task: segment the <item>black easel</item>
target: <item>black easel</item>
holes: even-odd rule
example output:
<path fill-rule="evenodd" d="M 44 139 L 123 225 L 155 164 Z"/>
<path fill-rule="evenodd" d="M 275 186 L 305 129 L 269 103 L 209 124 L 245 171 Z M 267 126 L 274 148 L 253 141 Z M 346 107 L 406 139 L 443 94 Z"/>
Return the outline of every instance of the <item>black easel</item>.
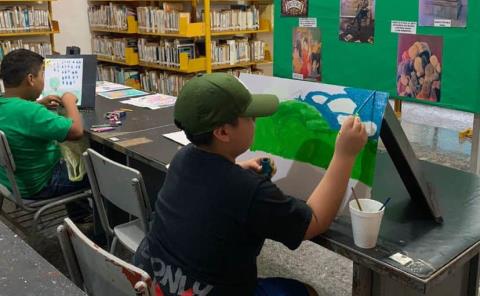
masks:
<path fill-rule="evenodd" d="M 430 214 L 437 223 L 442 223 L 443 220 L 437 199 L 436 199 L 434 191 L 424 174 L 422 167 L 413 150 L 390 104 L 387 103 L 380 133 L 380 137 L 402 180 L 413 202 L 426 209 L 428 209 Z"/>

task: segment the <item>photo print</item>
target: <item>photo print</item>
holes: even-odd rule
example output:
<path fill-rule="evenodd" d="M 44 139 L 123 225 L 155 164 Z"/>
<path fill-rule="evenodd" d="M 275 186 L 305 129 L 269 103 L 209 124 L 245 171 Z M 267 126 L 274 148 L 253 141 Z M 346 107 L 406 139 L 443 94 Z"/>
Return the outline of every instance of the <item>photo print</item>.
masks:
<path fill-rule="evenodd" d="M 308 0 L 282 0 L 281 3 L 281 16 L 288 17 L 306 17 L 308 14 Z"/>
<path fill-rule="evenodd" d="M 299 27 L 293 29 L 292 48 L 292 78 L 310 81 L 321 81 L 321 33 L 319 28 Z"/>
<path fill-rule="evenodd" d="M 374 39 L 375 11 L 375 0 L 340 0 L 340 18 L 339 39 L 348 42 L 373 43 Z"/>
<path fill-rule="evenodd" d="M 456 27 L 466 27 L 467 22 L 468 0 L 419 0 L 419 26 L 424 26 Z"/>
<path fill-rule="evenodd" d="M 443 42 L 443 38 L 438 36 L 399 34 L 397 65 L 397 96 L 414 98 L 434 102 L 440 102 L 442 65 Z"/>

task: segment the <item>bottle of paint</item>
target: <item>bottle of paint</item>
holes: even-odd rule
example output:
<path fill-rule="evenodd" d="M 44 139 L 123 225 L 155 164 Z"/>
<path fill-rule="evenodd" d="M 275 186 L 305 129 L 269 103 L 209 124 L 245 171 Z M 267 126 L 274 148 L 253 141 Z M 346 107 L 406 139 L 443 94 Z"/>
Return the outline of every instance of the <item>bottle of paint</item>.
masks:
<path fill-rule="evenodd" d="M 261 174 L 268 178 L 271 178 L 272 176 L 272 169 L 271 162 L 270 158 L 262 158 L 261 161 Z"/>

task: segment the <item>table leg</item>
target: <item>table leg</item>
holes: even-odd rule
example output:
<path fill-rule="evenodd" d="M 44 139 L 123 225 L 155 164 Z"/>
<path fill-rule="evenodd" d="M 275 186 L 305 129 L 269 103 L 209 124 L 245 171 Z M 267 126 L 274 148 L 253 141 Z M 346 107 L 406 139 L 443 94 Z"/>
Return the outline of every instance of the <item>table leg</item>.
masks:
<path fill-rule="evenodd" d="M 479 254 L 478 254 L 471 259 L 470 258 L 469 264 L 468 285 L 467 295 L 470 296 L 474 296 L 478 295 L 479 287 L 479 275 L 478 271 L 479 265 Z"/>
<path fill-rule="evenodd" d="M 371 296 L 372 294 L 373 271 L 355 262 L 353 264 L 353 275 L 352 292 L 352 296 Z"/>

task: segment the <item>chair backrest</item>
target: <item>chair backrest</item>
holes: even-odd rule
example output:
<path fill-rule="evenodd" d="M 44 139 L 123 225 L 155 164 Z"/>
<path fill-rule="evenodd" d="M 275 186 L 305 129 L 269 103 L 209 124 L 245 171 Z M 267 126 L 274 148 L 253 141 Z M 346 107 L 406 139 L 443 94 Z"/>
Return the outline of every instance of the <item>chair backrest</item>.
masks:
<path fill-rule="evenodd" d="M 10 183 L 11 191 L 4 186 L 0 184 L 0 187 L 3 187 L 3 190 L 0 190 L 0 192 L 11 192 L 13 195 L 13 200 L 11 195 L 5 194 L 7 198 L 19 205 L 23 207 L 24 206 L 18 186 L 16 182 L 14 173 L 16 169 L 14 160 L 9 146 L 8 141 L 3 131 L 0 130 L 0 166 L 4 169 Z"/>
<path fill-rule="evenodd" d="M 105 198 L 119 208 L 128 213 L 140 219 L 145 232 L 149 230 L 148 222 L 150 219 L 151 210 L 142 176 L 140 172 L 136 170 L 113 161 L 103 156 L 90 148 L 83 155 L 86 168 L 92 190 L 92 194 L 95 200 L 103 227 L 113 235 L 113 230 L 108 219 L 103 200 Z"/>
<path fill-rule="evenodd" d="M 86 291 L 91 296 L 117 295 L 121 296 L 136 295 L 154 296 L 154 290 L 151 278 L 146 272 L 126 262 L 104 250 L 95 244 L 84 235 L 69 218 L 66 218 L 63 224 L 57 228 L 57 233 L 71 279 L 78 286 Z"/>

